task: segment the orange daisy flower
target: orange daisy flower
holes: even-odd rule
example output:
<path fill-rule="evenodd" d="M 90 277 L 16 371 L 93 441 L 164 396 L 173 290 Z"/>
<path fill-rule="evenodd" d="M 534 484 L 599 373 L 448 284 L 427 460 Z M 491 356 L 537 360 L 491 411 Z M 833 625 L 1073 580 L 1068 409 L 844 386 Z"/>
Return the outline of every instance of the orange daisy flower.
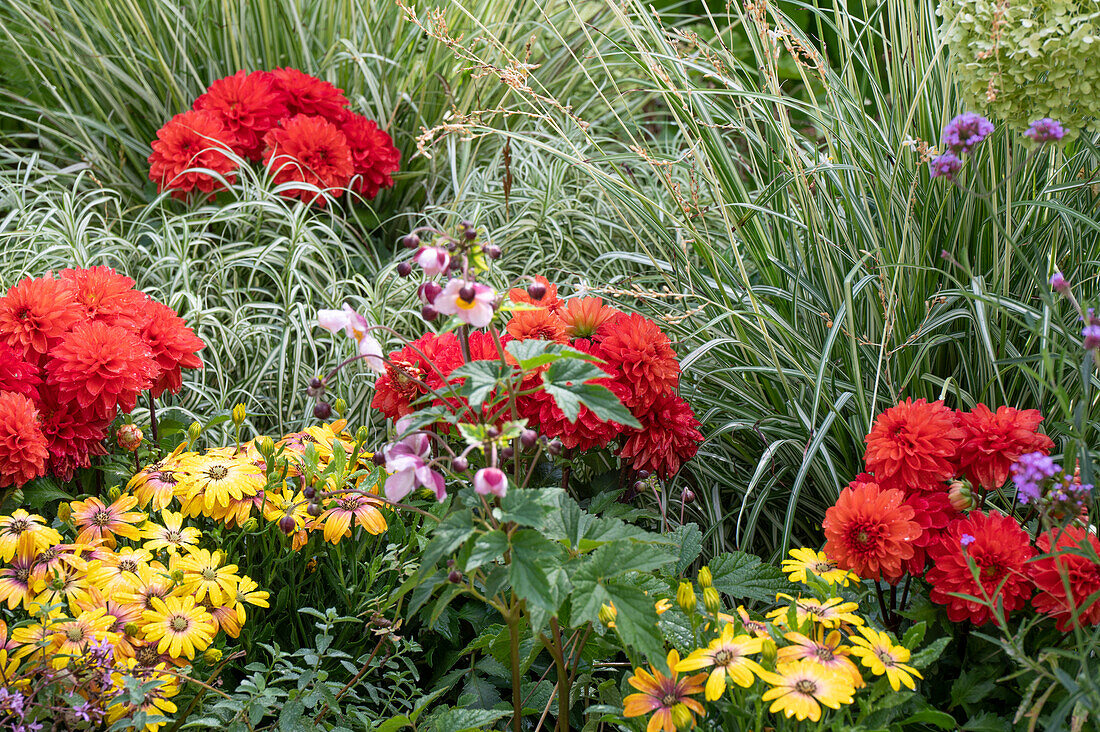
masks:
<path fill-rule="evenodd" d="M 565 327 L 566 332 L 569 338 L 590 338 L 596 334 L 602 325 L 620 313 L 617 309 L 606 305 L 600 297 L 587 297 L 585 298 L 574 298 L 565 302 L 565 306 L 558 312 L 558 316 Z"/>
<path fill-rule="evenodd" d="M 680 678 L 676 669 L 681 662 L 677 650 L 670 650 L 667 659 L 669 675 L 665 675 L 652 666 L 649 672 L 639 667 L 627 682 L 640 693 L 628 695 L 624 700 L 624 716 L 628 718 L 652 714 L 647 725 L 647 732 L 676 732 L 677 727 L 694 726 L 694 714 L 705 716 L 705 709 L 693 696 L 704 691 L 704 682 L 709 674 L 705 672 Z"/>
<path fill-rule="evenodd" d="M 105 505 L 99 498 L 94 497 L 71 503 L 72 519 L 79 531 L 76 539 L 77 543 L 88 543 L 102 539 L 106 545 L 112 548 L 116 546 L 116 535 L 136 541 L 140 540 L 140 530 L 135 527 L 146 519 L 145 513 L 129 511 L 137 505 L 137 499 L 131 495 L 122 495 L 109 506 Z"/>

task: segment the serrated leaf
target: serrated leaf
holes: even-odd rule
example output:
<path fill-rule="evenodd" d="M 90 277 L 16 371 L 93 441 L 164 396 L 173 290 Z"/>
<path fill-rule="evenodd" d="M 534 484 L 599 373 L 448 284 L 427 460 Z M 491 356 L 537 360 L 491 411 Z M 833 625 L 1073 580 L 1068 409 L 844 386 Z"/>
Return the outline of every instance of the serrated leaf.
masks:
<path fill-rule="evenodd" d="M 972 669 L 965 670 L 953 683 L 950 692 L 952 707 L 975 704 L 983 700 L 996 686 L 995 681 L 991 676 L 988 669 Z"/>
<path fill-rule="evenodd" d="M 712 574 L 714 587 L 720 591 L 733 597 L 748 599 L 769 603 L 774 601 L 777 593 L 793 591 L 794 587 L 778 567 L 762 563 L 758 557 L 742 552 L 731 552 L 718 555 L 707 564 Z"/>
<path fill-rule="evenodd" d="M 499 361 L 479 360 L 469 362 L 451 372 L 448 379 L 464 378 L 463 392 L 471 406 L 479 409 L 485 399 L 512 371 L 513 367 Z"/>
<path fill-rule="evenodd" d="M 958 724 L 953 717 L 945 712 L 932 709 L 924 709 L 908 717 L 901 723 L 903 727 L 912 724 L 933 724 L 941 729 L 950 730 L 955 729 Z"/>
<path fill-rule="evenodd" d="M 472 512 L 468 510 L 460 510 L 450 514 L 441 522 L 437 525 L 432 533 L 432 537 L 425 549 L 421 562 L 421 567 L 430 567 L 435 565 L 440 559 L 454 551 L 472 535 L 474 529 Z"/>
<path fill-rule="evenodd" d="M 927 646 L 916 653 L 912 654 L 909 664 L 920 671 L 926 668 L 936 661 L 950 642 L 951 638 L 946 637 L 937 639 Z"/>
<path fill-rule="evenodd" d="M 679 526 L 673 534 L 673 538 L 678 546 L 678 557 L 675 568 L 675 574 L 680 575 L 700 556 L 703 544 L 703 537 L 702 532 L 697 524 L 691 523 Z"/>
<path fill-rule="evenodd" d="M 521 368 L 525 370 L 531 370 L 564 359 L 578 359 L 591 362 L 602 362 L 597 357 L 566 345 L 548 341 L 532 339 L 510 341 L 506 346 L 506 350 L 514 357 Z"/>
<path fill-rule="evenodd" d="M 508 540 L 503 531 L 494 530 L 477 537 L 469 556 L 466 561 L 465 571 L 471 571 L 502 556 L 508 547 Z"/>
<path fill-rule="evenodd" d="M 622 639 L 652 661 L 661 665 L 660 659 L 664 658 L 664 638 L 658 626 L 658 619 L 653 600 L 639 589 L 618 581 L 612 581 L 605 584 L 606 592 L 617 610 L 616 627 Z"/>
<path fill-rule="evenodd" d="M 554 510 L 554 506 L 551 502 L 555 497 L 544 491 L 528 489 L 514 489 L 507 492 L 502 500 L 499 519 L 503 522 L 512 522 L 526 526 L 540 526 L 548 515 Z"/>
<path fill-rule="evenodd" d="M 557 608 L 550 586 L 546 564 L 555 552 L 554 544 L 534 530 L 524 529 L 515 532 L 511 538 L 511 558 L 510 577 L 514 593 L 528 601 L 529 605 L 551 612 Z"/>
<path fill-rule="evenodd" d="M 466 732 L 470 730 L 481 730 L 487 728 L 500 719 L 511 715 L 511 710 L 492 710 L 448 708 L 444 707 L 433 712 L 425 721 L 425 732 Z"/>

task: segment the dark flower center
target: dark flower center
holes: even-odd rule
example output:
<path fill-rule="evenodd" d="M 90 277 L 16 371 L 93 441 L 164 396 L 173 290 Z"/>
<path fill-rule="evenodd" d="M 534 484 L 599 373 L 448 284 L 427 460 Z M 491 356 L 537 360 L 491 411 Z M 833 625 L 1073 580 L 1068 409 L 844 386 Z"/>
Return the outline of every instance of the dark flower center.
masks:
<path fill-rule="evenodd" d="M 829 572 L 835 569 L 836 565 L 831 562 L 818 562 L 813 565 L 813 571 L 817 573 L 824 573 Z"/>
<path fill-rule="evenodd" d="M 124 559 L 119 561 L 118 567 L 120 571 L 133 573 L 137 571 L 138 566 L 136 561 L 132 559 Z"/>
<path fill-rule="evenodd" d="M 169 543 L 181 543 L 183 539 L 181 532 L 172 530 L 167 530 L 164 535 L 165 541 Z"/>
<path fill-rule="evenodd" d="M 188 618 L 182 615 L 174 615 L 170 620 L 170 625 L 173 631 L 181 633 L 187 630 L 190 626 L 190 622 Z"/>
<path fill-rule="evenodd" d="M 207 469 L 206 474 L 211 480 L 218 481 L 225 479 L 228 476 L 229 472 L 227 468 L 221 465 L 214 465 Z"/>
<path fill-rule="evenodd" d="M 14 570 L 14 576 L 17 581 L 23 584 L 25 584 L 30 577 L 31 571 L 29 566 L 17 566 Z"/>
<path fill-rule="evenodd" d="M 20 534 L 26 531 L 30 526 L 30 522 L 26 519 L 15 519 L 8 525 L 8 533 L 13 534 Z"/>
<path fill-rule="evenodd" d="M 110 511 L 106 510 L 99 510 L 92 516 L 92 523 L 97 526 L 104 527 L 111 523 L 113 517 Z"/>
<path fill-rule="evenodd" d="M 135 649 L 135 660 L 137 660 L 139 664 L 146 666 L 154 665 L 158 660 L 158 655 L 154 646 L 142 646 Z"/>
<path fill-rule="evenodd" d="M 809 679 L 801 679 L 795 683 L 794 688 L 797 692 L 806 695 L 812 695 L 816 692 L 817 686 L 815 682 Z"/>
<path fill-rule="evenodd" d="M 818 645 L 814 651 L 814 655 L 820 660 L 826 662 L 834 660 L 835 657 L 833 652 L 828 646 Z"/>
<path fill-rule="evenodd" d="M 662 705 L 666 707 L 673 707 L 679 702 L 679 698 L 675 694 L 669 693 L 662 697 Z"/>
<path fill-rule="evenodd" d="M 165 483 L 174 484 L 178 482 L 174 475 L 174 471 L 166 470 L 162 470 L 156 474 L 156 478 L 160 481 Z"/>
<path fill-rule="evenodd" d="M 716 665 L 721 666 L 727 665 L 737 658 L 738 658 L 738 654 L 730 649 L 723 649 L 716 652 L 713 657 Z"/>

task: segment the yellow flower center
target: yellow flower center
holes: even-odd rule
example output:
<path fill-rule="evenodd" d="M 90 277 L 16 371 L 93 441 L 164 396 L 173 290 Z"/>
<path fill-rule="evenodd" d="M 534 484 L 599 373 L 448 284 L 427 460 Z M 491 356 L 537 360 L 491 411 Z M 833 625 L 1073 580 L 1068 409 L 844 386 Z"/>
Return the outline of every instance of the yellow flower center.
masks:
<path fill-rule="evenodd" d="M 204 580 L 208 582 L 215 580 L 217 576 L 215 570 L 209 567 L 204 567 L 201 571 L 201 575 Z"/>
<path fill-rule="evenodd" d="M 876 655 L 883 664 L 888 668 L 894 666 L 896 662 L 891 653 L 886 649 L 881 648 L 876 650 Z"/>
<path fill-rule="evenodd" d="M 794 685 L 795 691 L 805 695 L 812 696 L 817 690 L 817 685 L 813 680 L 807 679 L 799 679 Z"/>
<path fill-rule="evenodd" d="M 173 530 L 166 530 L 164 534 L 164 540 L 168 543 L 181 543 L 183 539 L 182 532 Z"/>
<path fill-rule="evenodd" d="M 170 621 L 170 626 L 172 630 L 178 633 L 181 633 L 189 629 L 190 623 L 189 618 L 178 614 L 171 617 Z"/>
<path fill-rule="evenodd" d="M 813 565 L 812 570 L 816 573 L 823 574 L 832 571 L 836 565 L 831 562 L 822 562 L 818 561 Z"/>
<path fill-rule="evenodd" d="M 739 656 L 734 650 L 727 648 L 723 648 L 715 653 L 713 657 L 716 665 L 721 666 L 727 665 L 739 657 Z"/>
<path fill-rule="evenodd" d="M 220 481 L 226 478 L 230 472 L 224 465 L 213 465 L 207 469 L 206 474 L 209 479 L 215 481 Z"/>
<path fill-rule="evenodd" d="M 74 643 L 82 641 L 85 636 L 84 630 L 78 626 L 71 626 L 66 631 L 66 637 L 69 641 Z"/>

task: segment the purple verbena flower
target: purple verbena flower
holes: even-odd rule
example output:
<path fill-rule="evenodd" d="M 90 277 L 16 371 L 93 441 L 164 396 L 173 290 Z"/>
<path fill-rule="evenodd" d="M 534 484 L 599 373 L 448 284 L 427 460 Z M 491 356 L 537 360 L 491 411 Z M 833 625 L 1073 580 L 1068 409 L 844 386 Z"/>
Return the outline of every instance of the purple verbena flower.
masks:
<path fill-rule="evenodd" d="M 1082 345 L 1087 350 L 1094 350 L 1100 347 L 1100 324 L 1091 323 L 1082 329 L 1082 334 L 1083 338 Z"/>
<path fill-rule="evenodd" d="M 1064 276 L 1060 271 L 1056 271 L 1050 278 L 1049 283 L 1054 290 L 1062 294 L 1068 293 L 1070 287 Z"/>
<path fill-rule="evenodd" d="M 936 178 L 943 177 L 953 181 L 962 166 L 962 161 L 954 152 L 946 152 L 929 161 L 931 178 Z"/>
<path fill-rule="evenodd" d="M 967 534 L 963 534 L 960 539 L 960 544 L 965 547 L 968 546 L 976 540 L 974 536 Z"/>
<path fill-rule="evenodd" d="M 1065 135 L 1065 130 L 1059 122 L 1050 118 L 1042 118 L 1031 123 L 1028 129 L 1024 134 L 1035 142 L 1040 143 L 1061 141 Z"/>
<path fill-rule="evenodd" d="M 988 119 L 976 113 L 967 112 L 957 116 L 948 123 L 943 132 L 943 144 L 956 153 L 968 153 L 993 132 L 994 126 Z"/>
<path fill-rule="evenodd" d="M 1062 472 L 1062 468 L 1058 465 L 1048 456 L 1040 452 L 1033 452 L 1022 455 L 1016 463 L 1012 465 L 1011 470 L 1014 482 L 1017 486 L 1020 503 L 1026 504 L 1038 501 L 1042 498 L 1044 485 L 1049 479 Z"/>
<path fill-rule="evenodd" d="M 431 452 L 431 445 L 429 436 L 422 432 L 415 432 L 394 443 L 387 445 L 382 452 L 386 460 L 385 467 L 390 474 L 385 483 L 385 491 L 387 499 L 395 502 L 401 500 L 419 486 L 433 490 L 440 501 L 445 500 L 447 493 L 443 476 L 430 468 Z M 403 418 L 397 422 L 396 428 L 399 434 L 408 431 L 408 418 Z"/>

